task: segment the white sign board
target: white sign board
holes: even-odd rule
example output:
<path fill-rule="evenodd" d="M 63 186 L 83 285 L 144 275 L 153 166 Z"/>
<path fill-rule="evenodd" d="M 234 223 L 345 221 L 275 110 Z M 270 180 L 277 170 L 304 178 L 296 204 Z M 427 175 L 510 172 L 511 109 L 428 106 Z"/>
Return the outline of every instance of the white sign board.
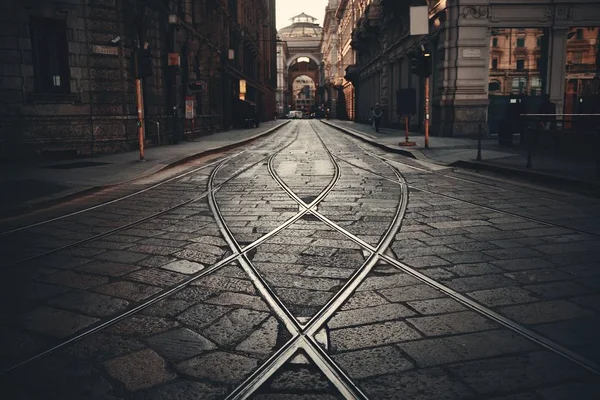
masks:
<path fill-rule="evenodd" d="M 468 48 L 462 50 L 462 57 L 465 58 L 481 58 L 481 50 L 479 49 L 468 49 Z"/>
<path fill-rule="evenodd" d="M 429 32 L 429 13 L 428 6 L 410 6 L 410 35 L 427 35 Z"/>

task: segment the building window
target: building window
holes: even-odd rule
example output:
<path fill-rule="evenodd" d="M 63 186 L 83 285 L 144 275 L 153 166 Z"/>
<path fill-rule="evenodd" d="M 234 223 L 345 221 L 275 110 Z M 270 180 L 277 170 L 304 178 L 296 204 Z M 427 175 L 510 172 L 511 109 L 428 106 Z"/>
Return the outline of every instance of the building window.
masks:
<path fill-rule="evenodd" d="M 66 33 L 66 21 L 62 20 L 46 18 L 32 18 L 30 22 L 35 86 L 36 92 L 43 93 L 66 93 L 70 92 L 70 80 L 68 50 L 68 45 Z"/>
<path fill-rule="evenodd" d="M 525 47 L 525 38 L 523 37 L 519 37 L 521 38 L 517 38 L 517 42 L 516 46 L 519 47 Z"/>
<path fill-rule="evenodd" d="M 539 71 L 543 70 L 542 69 L 543 64 L 542 63 L 542 58 L 537 58 L 536 61 L 536 69 Z"/>
<path fill-rule="evenodd" d="M 583 40 L 584 38 L 583 31 L 584 30 L 580 28 L 576 30 L 576 39 L 579 40 Z"/>
<path fill-rule="evenodd" d="M 526 69 L 525 68 L 525 60 L 523 59 L 517 59 L 516 64 L 516 68 L 518 71 Z"/>
<path fill-rule="evenodd" d="M 492 47 L 496 48 L 497 46 L 498 48 L 498 38 L 494 37 L 493 39 L 492 37 Z"/>
<path fill-rule="evenodd" d="M 492 61 L 492 68 L 493 70 L 497 70 L 498 68 L 498 58 L 493 58 Z"/>
<path fill-rule="evenodd" d="M 540 36 L 538 38 L 537 36 L 536 47 L 538 48 L 542 48 L 543 38 L 544 37 Z"/>

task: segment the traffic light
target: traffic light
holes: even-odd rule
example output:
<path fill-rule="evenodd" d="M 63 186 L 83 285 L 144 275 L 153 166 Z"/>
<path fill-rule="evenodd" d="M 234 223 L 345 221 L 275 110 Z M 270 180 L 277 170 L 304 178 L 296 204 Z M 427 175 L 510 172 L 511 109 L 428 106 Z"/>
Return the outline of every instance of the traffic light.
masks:
<path fill-rule="evenodd" d="M 143 49 L 137 49 L 135 53 L 137 67 L 135 73 L 136 71 L 136 78 L 143 78 L 152 76 L 152 57 L 151 52 L 149 47 Z"/>
<path fill-rule="evenodd" d="M 204 92 L 205 90 L 205 82 L 203 81 L 190 81 L 188 84 L 188 92 L 191 94 Z"/>
<path fill-rule="evenodd" d="M 423 77 L 427 77 L 431 75 L 432 69 L 432 65 L 430 53 L 426 51 L 418 51 L 414 53 L 411 59 L 411 69 L 412 73 L 418 76 Z"/>

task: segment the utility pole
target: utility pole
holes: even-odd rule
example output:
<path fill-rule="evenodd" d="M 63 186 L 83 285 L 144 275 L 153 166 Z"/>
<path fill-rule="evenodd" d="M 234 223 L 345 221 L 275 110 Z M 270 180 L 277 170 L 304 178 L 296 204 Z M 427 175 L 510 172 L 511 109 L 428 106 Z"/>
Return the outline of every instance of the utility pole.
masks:
<path fill-rule="evenodd" d="M 135 52 L 134 59 L 135 79 L 136 97 L 138 136 L 140 156 L 140 161 L 145 161 L 144 150 L 145 129 L 144 112 L 144 104 L 142 90 L 142 78 L 152 76 L 152 61 L 150 48 L 147 42 L 144 43 L 143 48 L 139 46 L 139 42 Z"/>

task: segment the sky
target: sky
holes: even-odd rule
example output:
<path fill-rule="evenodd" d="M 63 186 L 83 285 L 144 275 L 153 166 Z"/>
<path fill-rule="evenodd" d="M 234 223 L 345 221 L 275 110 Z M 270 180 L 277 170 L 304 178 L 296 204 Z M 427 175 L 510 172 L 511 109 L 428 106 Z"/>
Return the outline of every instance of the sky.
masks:
<path fill-rule="evenodd" d="M 328 2 L 327 0 L 276 0 L 276 26 L 278 30 L 291 24 L 290 18 L 291 18 L 303 12 L 318 19 L 315 22 L 322 26 L 326 6 Z"/>

